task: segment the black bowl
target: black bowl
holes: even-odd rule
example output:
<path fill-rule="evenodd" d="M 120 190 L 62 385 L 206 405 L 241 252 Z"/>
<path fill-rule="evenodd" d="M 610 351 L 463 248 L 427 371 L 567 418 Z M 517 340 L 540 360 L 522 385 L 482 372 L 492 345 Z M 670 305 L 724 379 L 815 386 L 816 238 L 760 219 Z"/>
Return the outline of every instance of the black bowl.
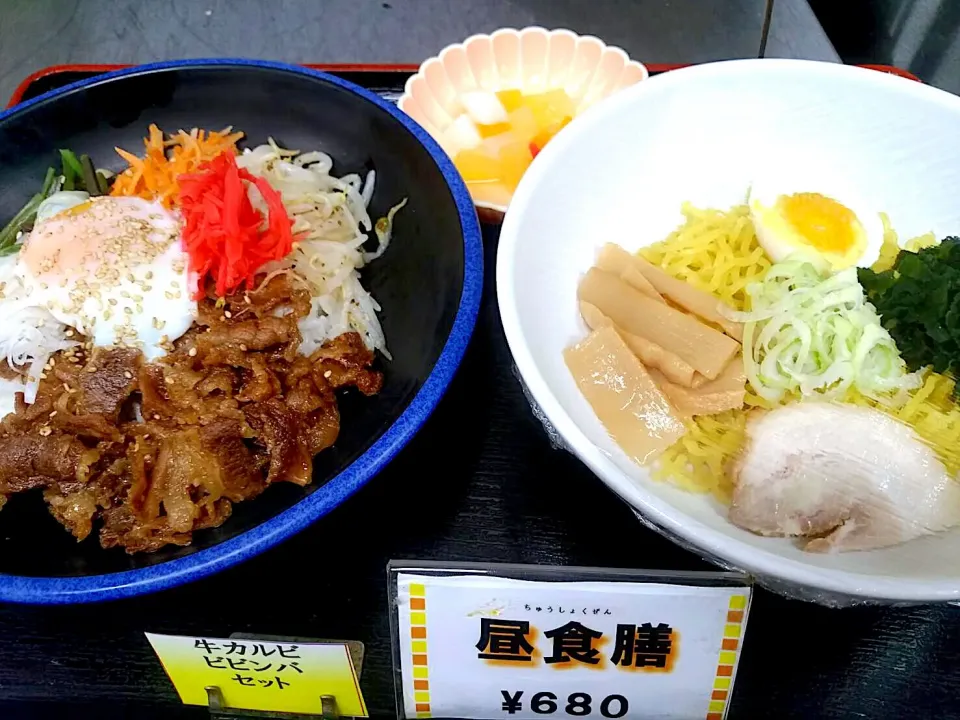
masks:
<path fill-rule="evenodd" d="M 195 532 L 193 546 L 131 556 L 120 550 L 102 550 L 94 536 L 79 544 L 48 514 L 40 498 L 30 493 L 13 497 L 0 514 L 0 600 L 39 603 L 71 603 L 130 596 L 184 583 L 232 565 L 285 539 L 341 503 L 386 464 L 416 432 L 438 402 L 458 366 L 474 326 L 482 288 L 482 247 L 479 227 L 470 197 L 453 164 L 427 133 L 396 108 L 355 85 L 321 73 L 279 63 L 239 60 L 196 60 L 149 65 L 110 73 L 39 97 L 0 115 L 0 218 L 10 218 L 37 189 L 47 167 L 54 164 L 58 147 L 89 154 L 99 166 L 118 169 L 123 165 L 113 147 L 139 149 L 150 122 L 166 130 L 233 127 L 244 132 L 250 146 L 272 137 L 288 148 L 324 150 L 334 158 L 336 174 L 377 171 L 370 216 L 379 217 L 405 196 L 409 203 L 397 217 L 393 242 L 385 255 L 362 272 L 364 283 L 383 308 L 381 320 L 393 360 L 381 364 L 386 376 L 383 391 L 373 398 L 347 394 L 341 400 L 342 432 L 335 446 L 316 457 L 313 485 L 306 488 L 279 484 L 254 500 L 236 505 L 232 517 L 220 528 Z"/>

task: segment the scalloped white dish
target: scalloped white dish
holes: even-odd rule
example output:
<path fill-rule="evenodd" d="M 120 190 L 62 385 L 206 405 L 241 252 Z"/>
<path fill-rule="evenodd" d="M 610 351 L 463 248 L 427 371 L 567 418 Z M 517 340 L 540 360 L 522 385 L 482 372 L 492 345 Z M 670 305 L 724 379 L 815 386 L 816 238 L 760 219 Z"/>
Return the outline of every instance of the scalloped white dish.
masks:
<path fill-rule="evenodd" d="M 489 35 L 474 35 L 463 42 L 446 47 L 437 56 L 424 61 L 417 73 L 408 80 L 398 106 L 428 131 L 453 159 L 464 146 L 446 131 L 465 110 L 459 99 L 465 93 L 480 90 L 491 92 L 514 89 L 533 94 L 555 89 L 564 89 L 576 108 L 575 117 L 601 100 L 648 77 L 647 69 L 640 63 L 630 59 L 622 49 L 608 45 L 594 36 L 580 36 L 566 29 L 549 30 L 539 27 L 529 27 L 522 30 L 500 29 Z M 474 191 L 476 207 L 503 214 L 510 201 L 509 194 L 498 198 L 481 197 Z"/>
<path fill-rule="evenodd" d="M 792 595 L 829 603 L 833 597 L 922 602 L 960 599 L 960 527 L 881 550 L 828 554 L 802 552 L 790 540 L 757 536 L 729 523 L 726 508 L 707 496 L 691 494 L 652 479 L 648 470 L 633 463 L 606 433 L 564 363 L 563 350 L 586 335 L 577 307 L 577 284 L 604 243 L 617 242 L 632 252 L 664 237 L 682 222 L 681 203 L 724 209 L 743 203 L 752 180 L 771 170 L 798 169 L 850 184 L 887 215 L 902 239 L 933 231 L 938 238 L 960 234 L 960 142 L 960 98 L 909 80 L 859 68 L 803 61 L 751 60 L 710 64 L 674 71 L 624 91 L 577 121 L 546 147 L 521 181 L 504 222 L 498 248 L 497 290 L 506 338 L 530 395 L 568 448 L 645 519 L 672 538 L 725 565 L 743 569 Z"/>

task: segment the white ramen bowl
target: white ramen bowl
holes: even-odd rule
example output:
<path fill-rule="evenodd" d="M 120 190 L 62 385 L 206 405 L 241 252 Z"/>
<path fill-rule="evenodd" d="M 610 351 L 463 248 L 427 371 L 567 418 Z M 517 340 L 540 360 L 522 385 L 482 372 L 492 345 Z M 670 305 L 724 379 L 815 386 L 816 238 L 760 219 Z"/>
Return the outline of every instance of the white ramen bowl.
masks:
<path fill-rule="evenodd" d="M 729 523 L 725 508 L 707 496 L 687 493 L 651 478 L 647 470 L 631 462 L 606 433 L 563 362 L 562 350 L 588 334 L 576 308 L 578 278 L 592 266 L 597 248 L 612 240 L 633 251 L 667 236 L 682 220 L 681 203 L 723 208 L 743 203 L 752 179 L 789 168 L 808 177 L 811 171 L 853 188 L 877 210 L 887 212 L 901 240 L 932 230 L 939 238 L 960 232 L 960 98 L 903 78 L 848 66 L 789 60 L 748 60 L 710 64 L 674 71 L 629 88 L 587 112 L 546 147 L 519 184 L 503 226 L 498 249 L 497 288 L 502 319 L 514 360 L 534 401 L 569 448 L 640 515 L 672 537 L 725 564 L 746 570 L 793 595 L 827 601 L 833 596 L 892 601 L 946 601 L 960 598 L 960 528 L 887 549 L 836 554 L 805 553 L 785 539 L 759 537 Z"/>

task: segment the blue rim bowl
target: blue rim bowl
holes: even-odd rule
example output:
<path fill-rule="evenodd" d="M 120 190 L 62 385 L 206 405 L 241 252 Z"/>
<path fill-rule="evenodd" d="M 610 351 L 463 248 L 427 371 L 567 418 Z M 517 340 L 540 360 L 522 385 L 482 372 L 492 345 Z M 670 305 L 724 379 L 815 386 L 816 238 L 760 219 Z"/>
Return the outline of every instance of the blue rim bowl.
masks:
<path fill-rule="evenodd" d="M 233 516 L 220 528 L 195 532 L 193 546 L 134 556 L 100 548 L 95 534 L 79 544 L 47 514 L 41 499 L 29 494 L 14 496 L 0 514 L 0 601 L 43 604 L 66 604 L 123 598 L 177 586 L 227 568 L 280 543 L 338 506 L 381 470 L 422 426 L 446 390 L 462 358 L 475 325 L 482 291 L 483 260 L 480 228 L 469 193 L 449 158 L 426 132 L 395 107 L 365 89 L 330 75 L 287 64 L 239 59 L 201 59 L 150 64 L 112 72 L 50 92 L 0 113 L 0 218 L 11 216 L 33 192 L 60 146 L 90 155 L 100 166 L 121 167 L 112 147 L 138 148 L 150 122 L 170 131 L 197 126 L 218 129 L 229 124 L 247 133 L 247 144 L 259 144 L 272 136 L 288 147 L 325 150 L 333 157 L 337 174 L 375 169 L 378 177 L 370 214 L 376 218 L 405 196 L 410 204 L 397 216 L 394 239 L 386 255 L 363 271 L 363 282 L 384 308 L 381 319 L 394 360 L 383 363 L 385 390 L 375 399 L 349 395 L 341 399 L 342 430 L 336 446 L 316 456 L 314 482 L 310 487 L 276 486 L 252 501 L 235 505 Z"/>

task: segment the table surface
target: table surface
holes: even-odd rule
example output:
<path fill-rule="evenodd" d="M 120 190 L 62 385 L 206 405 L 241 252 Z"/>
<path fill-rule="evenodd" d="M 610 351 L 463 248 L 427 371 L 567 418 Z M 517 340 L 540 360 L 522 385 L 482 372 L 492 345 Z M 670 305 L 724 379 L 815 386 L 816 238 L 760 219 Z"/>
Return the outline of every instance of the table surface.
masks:
<path fill-rule="evenodd" d="M 117 603 L 62 608 L 0 607 L 0 717 L 203 718 L 205 709 L 182 707 L 143 636 L 143 631 L 224 635 L 234 632 L 359 639 L 367 645 L 362 687 L 372 712 L 380 718 L 394 715 L 385 568 L 391 557 L 686 570 L 711 569 L 707 563 L 639 525 L 630 511 L 573 457 L 551 448 L 516 383 L 498 317 L 493 279 L 497 239 L 495 229 L 486 228 L 486 293 L 474 340 L 450 392 L 421 433 L 385 472 L 338 510 L 291 541 L 239 567 L 182 588 Z M 536 23 L 595 33 L 642 59 L 659 62 L 698 61 L 755 54 L 763 1 L 641 0 L 489 0 L 466 3 L 431 0 L 276 2 L 268 4 L 242 0 L 191 3 L 179 0 L 54 2 L 5 0 L 0 25 L 0 97 L 7 97 L 22 77 L 45 65 L 70 62 L 134 62 L 184 56 L 241 55 L 324 62 L 417 61 L 450 41 L 500 26 Z M 827 609 L 757 592 L 732 707 L 732 717 L 825 718 L 960 717 L 952 689 L 960 678 L 960 625 L 953 607 Z M 836 60 L 836 56 L 803 0 L 778 0 L 768 55 Z M 425 491 L 434 500 L 429 514 L 411 526 L 414 498 Z"/>
<path fill-rule="evenodd" d="M 168 0 L 2 0 L 0 16 L 0 98 L 7 98 L 21 79 L 43 66 L 68 63 L 135 63 L 187 57 L 244 56 L 294 62 L 420 62 L 445 46 L 476 33 L 535 24 L 550 27 L 566 27 L 620 46 L 640 61 L 668 63 L 696 62 L 756 55 L 765 0 L 489 0 Z M 767 56 L 835 60 L 839 58 L 805 0 L 776 0 Z"/>

